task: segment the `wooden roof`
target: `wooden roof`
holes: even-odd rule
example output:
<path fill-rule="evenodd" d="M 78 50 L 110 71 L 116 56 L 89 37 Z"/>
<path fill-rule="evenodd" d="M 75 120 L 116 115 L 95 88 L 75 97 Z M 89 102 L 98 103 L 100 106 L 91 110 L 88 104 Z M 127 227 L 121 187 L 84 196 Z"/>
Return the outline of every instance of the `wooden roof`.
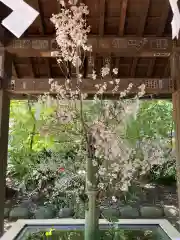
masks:
<path fill-rule="evenodd" d="M 168 0 L 82 0 L 89 7 L 90 13 L 88 20 L 89 25 L 91 25 L 91 31 L 89 39 L 93 46 L 93 52 L 91 58 L 87 55 L 84 63 L 83 74 L 85 79 L 85 91 L 93 92 L 93 85 L 89 83 L 88 78 L 92 68 L 92 61 L 94 61 L 98 72 L 102 65 L 107 61 L 111 61 L 111 67 L 119 67 L 119 77 L 121 80 L 123 89 L 130 81 L 137 85 L 143 82 L 147 84 L 146 92 L 150 94 L 155 94 L 159 97 L 170 97 L 173 90 L 172 82 L 170 76 L 170 66 L 169 59 L 172 52 L 173 44 L 171 37 L 171 26 L 172 14 Z M 27 3 L 39 11 L 40 15 L 24 34 L 20 40 L 16 39 L 5 42 L 6 49 L 14 55 L 13 66 L 13 79 L 11 88 L 15 94 L 30 93 L 31 94 L 42 93 L 49 90 L 48 81 L 49 78 L 56 78 L 60 81 L 63 81 L 63 74 L 60 68 L 57 66 L 56 59 L 51 57 L 51 51 L 56 49 L 55 36 L 55 30 L 53 25 L 50 21 L 51 13 L 57 13 L 59 6 L 57 0 L 26 0 Z M 0 8 L 0 15 L 2 19 L 10 12 L 6 9 Z M 75 70 L 71 68 L 72 76 Z"/>

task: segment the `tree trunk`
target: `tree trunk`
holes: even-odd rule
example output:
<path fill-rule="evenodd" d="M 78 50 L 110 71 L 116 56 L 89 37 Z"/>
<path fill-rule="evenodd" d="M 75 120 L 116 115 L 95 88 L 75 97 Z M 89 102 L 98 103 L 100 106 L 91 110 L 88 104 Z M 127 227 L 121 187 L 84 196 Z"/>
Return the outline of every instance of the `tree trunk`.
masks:
<path fill-rule="evenodd" d="M 99 207 L 97 203 L 97 192 L 98 194 L 97 185 L 97 179 L 96 175 L 98 172 L 98 167 L 94 166 L 93 167 L 92 159 L 88 158 L 87 161 L 87 172 L 86 185 L 86 189 L 88 197 L 88 209 L 86 212 L 85 232 L 85 240 L 94 240 L 98 239 L 99 231 Z"/>

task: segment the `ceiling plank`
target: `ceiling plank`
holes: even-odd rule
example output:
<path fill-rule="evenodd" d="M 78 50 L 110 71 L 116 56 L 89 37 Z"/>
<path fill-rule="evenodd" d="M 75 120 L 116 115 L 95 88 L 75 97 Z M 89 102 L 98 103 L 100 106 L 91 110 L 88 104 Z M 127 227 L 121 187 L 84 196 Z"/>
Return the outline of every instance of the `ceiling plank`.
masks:
<path fill-rule="evenodd" d="M 104 34 L 104 30 L 105 16 L 105 8 L 106 0 L 100 0 L 100 9 L 99 7 L 100 11 L 100 15 L 99 30 L 99 35 L 102 37 Z"/>
<path fill-rule="evenodd" d="M 104 37 L 100 38 L 94 37 L 88 38 L 88 44 L 91 44 L 93 48 L 93 52 L 106 55 L 111 54 L 124 57 L 169 57 L 172 51 L 172 38 L 159 38 L 153 37 L 149 38 L 135 37 L 125 37 L 121 38 L 111 37 Z M 14 40 L 6 46 L 7 51 L 18 56 L 23 57 L 51 57 L 51 52 L 57 50 L 57 46 L 55 44 L 55 39 L 50 37 L 48 38 L 26 38 L 18 40 Z"/>
<path fill-rule="evenodd" d="M 142 36 L 144 32 L 145 27 L 148 14 L 150 4 L 150 0 L 144 0 L 143 2 L 144 6 L 142 6 L 142 11 L 141 9 L 142 14 L 140 18 L 140 20 L 138 24 L 139 25 L 137 34 L 138 36 Z"/>
<path fill-rule="evenodd" d="M 127 10 L 128 0 L 122 0 L 121 7 L 120 15 L 119 30 L 119 35 L 121 38 L 124 34 L 124 31 L 126 18 L 126 14 Z"/>

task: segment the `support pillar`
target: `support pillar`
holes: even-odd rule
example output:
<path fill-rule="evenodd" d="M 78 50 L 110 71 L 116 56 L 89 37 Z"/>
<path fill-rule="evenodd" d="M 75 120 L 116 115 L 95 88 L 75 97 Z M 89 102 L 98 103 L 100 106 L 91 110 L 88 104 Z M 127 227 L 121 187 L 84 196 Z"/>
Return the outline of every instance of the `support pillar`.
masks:
<path fill-rule="evenodd" d="M 11 55 L 5 51 L 0 49 L 0 79 L 1 83 L 0 90 L 0 237 L 3 233 L 4 229 L 4 213 L 5 201 L 6 179 L 7 158 L 8 152 L 8 142 L 9 124 L 9 120 L 10 100 L 8 94 L 6 90 L 11 79 L 12 68 L 12 64 Z"/>
<path fill-rule="evenodd" d="M 173 114 L 175 125 L 175 139 L 176 157 L 176 172 L 177 190 L 178 197 L 179 215 L 179 219 L 180 217 L 180 90 L 179 90 L 172 94 L 174 95 L 172 96 L 173 102 Z"/>
<path fill-rule="evenodd" d="M 179 215 L 179 220 L 180 218 L 180 55 L 178 51 L 177 53 L 175 48 L 176 46 L 176 42 L 174 42 L 174 47 L 173 52 L 170 59 L 171 73 L 172 80 L 173 86 L 173 92 L 172 96 L 173 106 L 173 116 L 175 124 L 175 139 L 176 157 L 176 170 L 177 190 L 178 197 Z"/>

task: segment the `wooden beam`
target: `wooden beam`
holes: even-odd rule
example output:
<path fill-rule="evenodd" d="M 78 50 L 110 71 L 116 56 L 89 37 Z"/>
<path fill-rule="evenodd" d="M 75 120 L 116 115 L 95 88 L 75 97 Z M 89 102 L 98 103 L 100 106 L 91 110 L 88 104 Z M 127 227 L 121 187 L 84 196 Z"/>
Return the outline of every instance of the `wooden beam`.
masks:
<path fill-rule="evenodd" d="M 146 84 L 147 88 L 146 89 L 146 93 L 171 93 L 171 89 L 168 88 L 170 79 L 169 78 L 165 79 L 145 78 L 135 78 L 137 79 L 131 78 L 121 78 L 120 80 L 119 91 L 122 91 L 126 89 L 130 83 L 133 83 L 135 92 L 137 92 L 137 87 L 143 83 Z M 8 91 L 11 92 L 18 94 L 42 94 L 45 92 L 49 92 L 50 88 L 49 83 L 49 78 L 33 78 L 31 79 L 27 78 L 29 79 L 19 79 L 15 80 L 15 88 L 13 92 L 10 88 L 9 87 Z M 98 91 L 97 90 L 95 86 L 97 84 L 102 84 L 102 80 L 100 79 L 93 80 L 89 78 L 87 79 L 83 79 L 82 82 L 82 91 L 85 93 L 90 94 L 94 94 Z M 112 94 L 112 90 L 114 86 L 111 85 L 110 82 L 113 78 L 108 78 L 103 80 L 107 82 L 107 89 L 106 93 L 113 95 Z M 53 80 L 56 81 L 61 85 L 64 85 L 65 80 L 63 79 L 65 78 L 59 78 Z M 72 79 L 72 89 L 76 89 L 76 79 Z"/>
<path fill-rule="evenodd" d="M 143 2 L 144 6 L 143 6 L 141 11 L 142 13 L 142 15 L 139 21 L 138 32 L 137 30 L 138 36 L 142 36 L 143 34 L 146 23 L 147 18 L 150 4 L 150 0 L 144 0 Z"/>
<path fill-rule="evenodd" d="M 126 14 L 127 10 L 128 0 L 122 0 L 120 15 L 119 30 L 119 35 L 121 38 L 124 34 L 125 22 L 126 18 Z"/>
<path fill-rule="evenodd" d="M 99 7 L 100 11 L 100 15 L 99 30 L 99 34 L 102 38 L 104 34 L 104 26 L 105 20 L 104 22 L 105 18 L 105 8 L 106 0 L 100 0 L 100 9 Z"/>
<path fill-rule="evenodd" d="M 4 215 L 5 199 L 6 179 L 7 157 L 8 147 L 8 143 L 9 121 L 10 100 L 7 93 L 5 89 L 9 88 L 12 71 L 12 59 L 10 55 L 6 52 L 2 50 L 0 52 L 0 76 L 1 80 L 0 99 L 0 187 L 1 191 L 0 204 L 0 236 L 3 234 L 4 230 Z"/>
<path fill-rule="evenodd" d="M 20 94 L 15 92 L 10 91 L 9 94 L 10 99 L 17 100 L 28 100 L 26 99 L 37 101 L 38 99 L 38 94 L 32 94 L 24 93 Z M 152 100 L 152 98 L 155 99 L 162 100 L 166 99 L 171 100 L 172 98 L 172 93 L 157 93 L 159 94 L 153 93 L 147 93 L 140 99 L 145 100 Z M 117 100 L 119 100 L 119 95 L 105 94 L 102 97 L 102 99 Z M 94 94 L 88 94 L 87 98 L 85 99 L 89 100 L 93 100 L 94 98 Z M 134 98 L 135 94 L 133 93 L 127 95 L 126 99 Z M 56 94 L 52 95 L 55 96 L 55 95 Z"/>
<path fill-rule="evenodd" d="M 153 37 L 149 38 L 135 37 L 118 38 L 114 37 L 104 37 L 102 38 L 92 37 L 88 39 L 88 43 L 92 45 L 94 53 L 97 53 L 106 55 L 111 54 L 124 57 L 167 57 L 171 55 L 172 49 L 172 38 L 159 38 Z M 50 38 L 31 38 L 16 40 L 12 41 L 8 46 L 6 46 L 7 51 L 21 57 L 50 57 L 52 52 L 57 50 L 56 42 L 54 38 L 48 37 Z"/>

